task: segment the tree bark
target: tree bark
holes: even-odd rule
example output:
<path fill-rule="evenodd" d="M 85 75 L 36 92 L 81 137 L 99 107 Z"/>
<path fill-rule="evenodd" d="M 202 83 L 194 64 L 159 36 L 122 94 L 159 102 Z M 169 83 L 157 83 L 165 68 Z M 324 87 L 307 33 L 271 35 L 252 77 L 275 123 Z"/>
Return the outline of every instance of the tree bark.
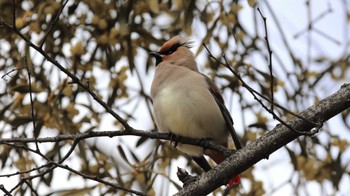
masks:
<path fill-rule="evenodd" d="M 176 194 L 177 196 L 184 195 L 206 195 L 210 193 L 218 187 L 226 183 L 227 180 L 243 172 L 264 158 L 268 158 L 270 154 L 302 135 L 301 132 L 309 133 L 313 129 L 320 129 L 321 126 L 318 127 L 311 123 L 296 117 L 295 117 L 288 121 L 287 124 L 294 128 L 295 131 L 289 129 L 283 125 L 279 124 L 271 131 L 236 152 L 211 170 L 202 174 L 194 181 L 182 189 Z M 320 125 L 334 116 L 349 108 L 350 108 L 350 84 L 344 84 L 339 91 L 321 101 L 300 113 L 301 116 Z"/>

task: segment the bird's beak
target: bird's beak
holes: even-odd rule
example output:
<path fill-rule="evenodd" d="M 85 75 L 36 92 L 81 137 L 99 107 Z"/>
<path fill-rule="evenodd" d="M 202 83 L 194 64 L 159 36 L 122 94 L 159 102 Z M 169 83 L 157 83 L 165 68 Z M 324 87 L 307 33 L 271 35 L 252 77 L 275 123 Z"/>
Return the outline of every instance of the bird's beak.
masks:
<path fill-rule="evenodd" d="M 163 57 L 160 53 L 156 52 L 150 52 L 149 54 L 153 56 L 154 58 L 155 56 L 156 62 L 156 66 L 160 63 L 162 62 L 163 58 Z"/>

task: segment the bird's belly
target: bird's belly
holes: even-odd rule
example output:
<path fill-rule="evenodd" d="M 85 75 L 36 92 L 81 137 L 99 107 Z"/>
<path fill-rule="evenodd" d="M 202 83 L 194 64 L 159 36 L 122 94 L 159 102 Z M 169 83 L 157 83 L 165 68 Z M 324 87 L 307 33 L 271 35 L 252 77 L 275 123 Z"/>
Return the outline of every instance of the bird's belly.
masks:
<path fill-rule="evenodd" d="M 214 142 L 220 143 L 227 140 L 227 134 L 225 121 L 218 106 L 209 91 L 208 92 L 209 98 L 200 93 L 194 89 L 188 89 L 185 87 L 181 88 L 175 87 L 174 88 L 170 87 L 164 88 L 157 97 L 157 100 L 154 100 L 155 105 L 154 106 L 155 119 L 159 130 L 163 132 L 171 132 L 177 135 L 193 138 L 204 139 L 213 139 Z M 179 145 L 179 149 L 193 155 L 201 155 L 203 150 L 204 149 L 189 145 Z M 176 93 L 172 93 L 176 91 Z"/>

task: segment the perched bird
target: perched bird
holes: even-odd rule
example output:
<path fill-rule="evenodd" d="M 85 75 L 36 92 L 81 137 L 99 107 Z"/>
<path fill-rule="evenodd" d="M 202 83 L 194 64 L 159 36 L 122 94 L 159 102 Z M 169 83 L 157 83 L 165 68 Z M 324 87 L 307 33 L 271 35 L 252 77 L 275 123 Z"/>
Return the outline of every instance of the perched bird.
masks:
<path fill-rule="evenodd" d="M 235 132 L 232 119 L 225 105 L 219 89 L 211 79 L 199 72 L 193 53 L 189 50 L 190 46 L 188 40 L 178 37 L 174 37 L 163 44 L 158 52 L 151 52 L 150 54 L 155 57 L 157 66 L 151 88 L 151 97 L 153 101 L 153 107 L 155 122 L 160 132 L 168 132 L 180 136 L 198 139 L 208 139 L 217 144 L 227 147 L 228 143 L 228 135 L 231 134 L 237 149 L 242 147 Z M 210 150 L 206 150 L 201 147 L 181 143 L 177 145 L 178 149 L 186 153 L 192 157 L 194 161 L 206 171 L 212 169 L 203 155 L 207 155 L 218 164 L 225 159 L 224 155 L 216 151 Z M 229 181 L 229 185 L 235 184 L 239 183 L 239 175 L 233 179 Z"/>

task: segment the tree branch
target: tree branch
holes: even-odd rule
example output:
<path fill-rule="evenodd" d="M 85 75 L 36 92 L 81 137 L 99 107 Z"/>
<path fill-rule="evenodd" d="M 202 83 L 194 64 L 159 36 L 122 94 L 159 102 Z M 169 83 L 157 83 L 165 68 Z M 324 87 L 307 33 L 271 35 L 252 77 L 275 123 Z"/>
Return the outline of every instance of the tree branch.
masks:
<path fill-rule="evenodd" d="M 14 32 L 16 34 L 23 40 L 32 48 L 42 55 L 42 56 L 50 62 L 64 73 L 71 79 L 73 83 L 75 83 L 85 90 L 85 91 L 91 95 L 93 99 L 97 102 L 110 114 L 124 126 L 126 132 L 132 129 L 132 127 L 119 115 L 114 111 L 100 98 L 90 89 L 89 85 L 84 84 L 77 76 L 72 73 L 52 57 L 47 54 L 41 47 L 35 44 L 28 38 L 17 29 L 6 23 L 7 22 L 0 21 L 0 25 L 3 25 Z"/>
<path fill-rule="evenodd" d="M 223 54 L 224 63 L 222 62 L 214 56 L 205 44 L 203 44 L 203 45 L 208 52 L 209 56 L 210 57 L 220 64 L 225 66 L 242 84 L 242 86 L 246 88 L 254 98 L 265 110 L 271 114 L 272 114 L 273 118 L 275 119 L 285 126 L 292 130 L 296 132 L 298 132 L 299 131 L 295 130 L 287 124 L 279 117 L 275 114 L 275 112 L 270 109 L 263 103 L 261 99 L 258 98 L 258 96 L 271 103 L 272 105 L 272 103 L 279 108 L 297 117 L 306 121 L 308 121 L 308 120 L 299 115 L 298 115 L 286 108 L 276 102 L 272 102 L 269 98 L 260 93 L 248 85 L 237 72 L 236 73 L 230 65 L 225 55 Z M 313 135 L 319 131 L 317 130 L 316 130 L 312 132 L 299 133 L 304 135 L 308 134 L 309 135 Z M 316 123 L 309 121 L 315 125 L 313 126 L 321 127 Z"/>
<path fill-rule="evenodd" d="M 4 192 L 5 194 L 5 196 L 12 196 L 12 194 L 5 188 L 3 184 L 0 184 L 0 190 Z"/>
<path fill-rule="evenodd" d="M 214 143 L 209 140 L 197 139 L 178 136 L 169 135 L 169 133 L 165 133 L 145 131 L 141 130 L 132 129 L 128 131 L 93 131 L 76 134 L 68 135 L 60 135 L 53 137 L 29 138 L 0 138 L 0 144 L 5 144 L 9 145 L 11 143 L 35 143 L 33 142 L 42 143 L 59 142 L 63 141 L 72 140 L 76 142 L 84 139 L 102 137 L 111 137 L 109 138 L 120 136 L 137 136 L 146 137 L 152 139 L 158 139 L 167 140 L 175 143 L 176 147 L 176 143 L 191 144 L 202 147 L 206 149 L 210 149 L 213 150 L 218 151 L 224 154 L 228 154 L 232 153 L 232 151 L 220 145 Z"/>
<path fill-rule="evenodd" d="M 250 167 L 264 158 L 268 158 L 270 154 L 302 135 L 299 133 L 291 130 L 283 125 L 279 124 L 274 129 L 250 144 L 236 152 L 216 167 L 209 171 L 204 173 L 196 180 L 178 192 L 176 195 L 206 195 L 225 183 L 229 179 L 243 172 Z M 345 110 L 350 108 L 350 84 L 344 84 L 340 90 L 304 111 L 299 114 L 309 120 L 318 124 L 322 124 L 329 119 Z M 310 131 L 314 128 L 318 128 L 313 124 L 297 117 L 294 117 L 286 123 L 300 132 L 305 132 Z"/>

